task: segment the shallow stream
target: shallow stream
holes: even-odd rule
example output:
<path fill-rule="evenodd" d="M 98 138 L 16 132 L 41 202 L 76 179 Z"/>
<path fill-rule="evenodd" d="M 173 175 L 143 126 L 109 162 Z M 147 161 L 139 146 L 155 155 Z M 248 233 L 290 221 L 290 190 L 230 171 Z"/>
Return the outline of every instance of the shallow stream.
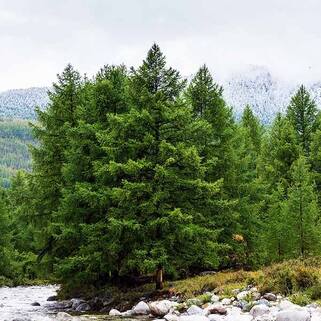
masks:
<path fill-rule="evenodd" d="M 7 287 L 0 288 L 0 321 L 50 321 L 54 320 L 57 321 L 64 320 L 63 316 L 58 317 L 58 311 L 55 311 L 55 302 L 48 302 L 47 298 L 56 294 L 58 287 L 53 285 L 47 286 L 30 286 L 24 287 L 20 286 L 11 288 Z M 72 318 L 76 321 L 113 320 L 121 320 L 116 318 L 111 318 L 107 316 L 97 315 L 84 315 Z M 36 301 L 41 306 L 32 306 Z M 134 319 L 126 319 L 130 321 Z"/>

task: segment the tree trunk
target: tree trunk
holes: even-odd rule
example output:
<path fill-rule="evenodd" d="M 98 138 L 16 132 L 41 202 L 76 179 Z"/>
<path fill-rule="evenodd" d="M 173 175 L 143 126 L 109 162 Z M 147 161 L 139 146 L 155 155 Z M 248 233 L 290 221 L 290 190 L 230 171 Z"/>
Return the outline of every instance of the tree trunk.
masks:
<path fill-rule="evenodd" d="M 155 277 L 156 285 L 156 290 L 162 290 L 164 286 L 163 285 L 163 270 L 162 266 L 159 265 L 156 271 Z"/>

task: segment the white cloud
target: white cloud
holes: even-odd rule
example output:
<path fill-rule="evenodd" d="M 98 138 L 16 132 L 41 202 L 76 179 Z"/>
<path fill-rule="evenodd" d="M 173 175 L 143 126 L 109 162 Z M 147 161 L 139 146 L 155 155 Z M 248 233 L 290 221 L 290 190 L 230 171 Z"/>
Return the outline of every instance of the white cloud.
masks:
<path fill-rule="evenodd" d="M 0 68 L 0 90 L 11 88 L 46 85 L 55 80 L 55 76 L 69 61 L 82 72 L 93 73 L 106 63 L 125 63 L 129 65 L 138 65 L 153 42 L 158 42 L 167 56 L 169 63 L 181 70 L 185 76 L 194 73 L 201 64 L 205 63 L 221 78 L 249 64 L 265 65 L 277 76 L 297 82 L 317 79 L 321 79 L 321 41 L 321 22 L 318 16 L 321 9 L 321 2 L 317 0 L 306 0 L 302 3 L 296 0 L 272 0 L 268 1 L 256 0 L 158 0 L 62 0 L 9 0 L 0 0 L 0 47 L 1 51 Z"/>

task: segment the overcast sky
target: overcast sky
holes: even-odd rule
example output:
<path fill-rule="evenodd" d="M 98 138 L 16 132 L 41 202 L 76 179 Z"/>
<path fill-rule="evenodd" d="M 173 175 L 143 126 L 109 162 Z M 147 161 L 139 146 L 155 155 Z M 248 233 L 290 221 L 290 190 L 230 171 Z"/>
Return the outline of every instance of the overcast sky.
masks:
<path fill-rule="evenodd" d="M 195 72 L 199 66 L 205 62 L 220 79 L 249 65 L 260 65 L 267 66 L 273 74 L 286 80 L 297 81 L 321 80 L 321 0 L 151 0 L 0 0 L 0 91 L 5 89 L 49 85 L 69 61 L 83 73 L 94 74 L 103 64 L 120 63 L 137 66 L 141 62 L 152 43 L 157 42 L 165 53 L 170 64 L 178 69 L 186 76 Z"/>

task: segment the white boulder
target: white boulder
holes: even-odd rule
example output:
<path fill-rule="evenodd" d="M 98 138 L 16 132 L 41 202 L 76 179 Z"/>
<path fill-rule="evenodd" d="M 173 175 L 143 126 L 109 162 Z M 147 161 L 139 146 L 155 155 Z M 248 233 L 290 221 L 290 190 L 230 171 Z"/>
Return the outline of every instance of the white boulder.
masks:
<path fill-rule="evenodd" d="M 159 301 L 151 302 L 149 305 L 150 310 L 153 315 L 158 316 L 163 316 L 169 313 L 169 312 L 173 305 L 173 302 L 168 300 L 161 300 L 163 301 Z"/>
<path fill-rule="evenodd" d="M 116 309 L 111 309 L 109 313 L 110 316 L 120 316 L 123 314 L 121 312 Z"/>
<path fill-rule="evenodd" d="M 75 321 L 80 319 L 78 318 L 76 319 L 72 316 L 65 312 L 58 312 L 58 313 L 56 317 L 57 320 L 60 321 Z"/>
<path fill-rule="evenodd" d="M 222 320 L 227 321 L 252 321 L 253 319 L 252 315 L 248 314 L 244 314 L 240 313 L 241 314 L 236 314 L 226 315 L 228 316 L 224 319 Z"/>
<path fill-rule="evenodd" d="M 175 314 L 170 313 L 166 315 L 163 317 L 166 321 L 179 321 L 179 317 Z"/>
<path fill-rule="evenodd" d="M 225 298 L 220 302 L 224 305 L 231 305 L 232 304 L 232 300 L 228 298 Z"/>
<path fill-rule="evenodd" d="M 313 311 L 311 315 L 311 321 L 320 321 L 321 319 L 321 312 L 319 311 Z"/>
<path fill-rule="evenodd" d="M 188 308 L 187 313 L 189 315 L 203 315 L 204 313 L 203 309 L 195 305 L 192 305 L 192 306 Z"/>
<path fill-rule="evenodd" d="M 140 301 L 133 309 L 134 313 L 137 315 L 148 315 L 150 313 L 150 309 L 147 303 L 143 301 Z"/>
<path fill-rule="evenodd" d="M 214 294 L 213 294 L 211 298 L 211 302 L 214 303 L 219 302 L 220 299 L 219 296 L 218 296 Z"/>
<path fill-rule="evenodd" d="M 268 314 L 270 311 L 269 307 L 263 304 L 261 304 L 253 306 L 251 310 L 250 309 L 250 314 L 255 318 L 259 316 L 261 316 L 265 314 Z"/>
<path fill-rule="evenodd" d="M 282 310 L 287 310 L 296 308 L 297 306 L 291 302 L 287 300 L 282 300 L 279 305 L 279 309 Z"/>
<path fill-rule="evenodd" d="M 122 311 L 121 316 L 125 317 L 129 317 L 135 315 L 135 314 L 134 310 L 128 310 L 123 312 Z"/>
<path fill-rule="evenodd" d="M 281 311 L 276 314 L 276 321 L 311 321 L 311 317 L 310 313 L 306 310 L 305 309 L 301 309 L 301 310 L 296 309 L 294 310 L 287 310 Z"/>
<path fill-rule="evenodd" d="M 238 300 L 243 300 L 245 299 L 250 295 L 252 294 L 248 291 L 243 291 L 239 293 L 238 292 L 237 296 L 236 296 Z"/>

